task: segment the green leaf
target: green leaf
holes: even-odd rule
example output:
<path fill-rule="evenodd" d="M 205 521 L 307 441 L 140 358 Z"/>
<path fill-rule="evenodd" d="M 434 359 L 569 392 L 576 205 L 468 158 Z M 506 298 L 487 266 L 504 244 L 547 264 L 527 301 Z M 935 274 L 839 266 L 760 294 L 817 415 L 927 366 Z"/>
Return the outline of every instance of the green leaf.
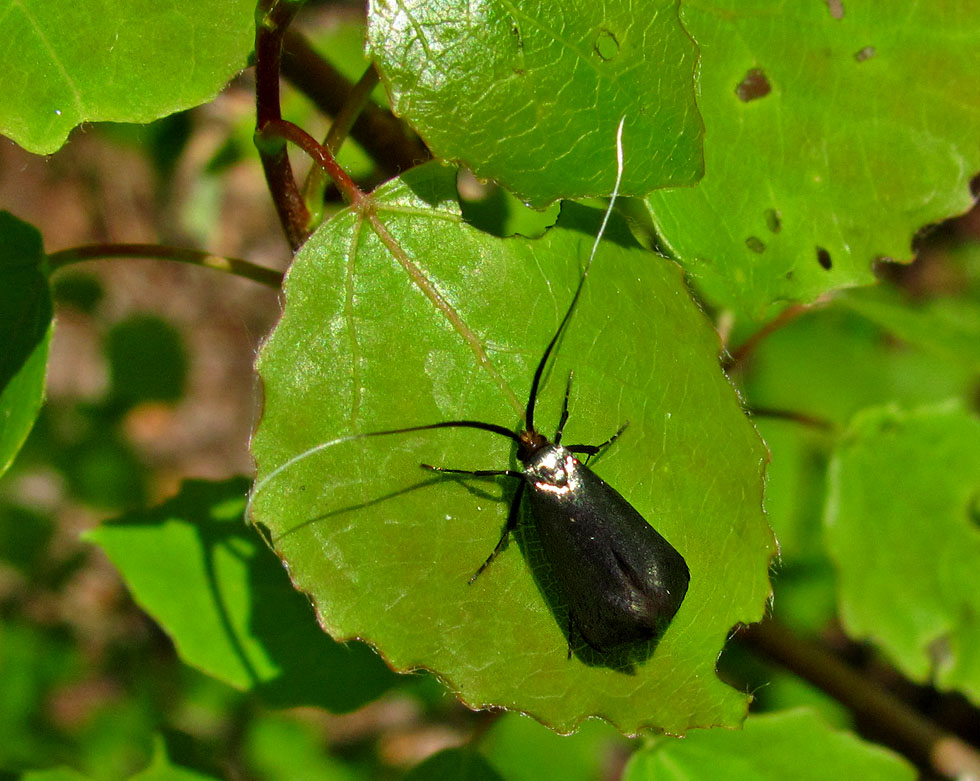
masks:
<path fill-rule="evenodd" d="M 420 470 L 420 462 L 462 468 L 514 468 L 511 442 L 486 432 L 454 428 L 325 444 L 345 435 L 465 418 L 517 428 L 536 364 L 570 302 L 602 215 L 567 203 L 561 222 L 539 239 L 502 239 L 478 232 L 460 220 L 451 171 L 431 163 L 373 195 L 371 218 L 343 212 L 320 229 L 298 254 L 287 278 L 285 314 L 259 356 L 266 408 L 252 444 L 258 472 L 251 517 L 269 530 L 298 587 L 312 596 L 324 628 L 336 638 L 361 637 L 376 646 L 395 669 L 431 668 L 472 707 L 501 706 L 525 712 L 564 733 L 592 714 L 602 716 L 629 733 L 650 725 L 678 733 L 692 725 L 740 722 L 746 697 L 718 681 L 714 662 L 733 624 L 758 620 L 769 592 L 767 567 L 775 545 L 761 512 L 761 475 L 766 452 L 717 362 L 718 337 L 688 294 L 677 266 L 637 247 L 620 222 L 607 234 L 539 397 L 536 420 L 545 432 L 557 423 L 568 371 L 575 370 L 565 442 L 599 443 L 630 420 L 622 438 L 591 465 L 685 556 L 693 576 L 685 602 L 656 649 L 644 649 L 635 667 L 577 656 L 567 660 L 567 614 L 527 517 L 513 543 L 472 586 L 466 582 L 494 546 L 504 526 L 514 481 L 455 479 Z"/>
<path fill-rule="evenodd" d="M 755 422 L 770 451 L 770 461 L 767 471 L 765 502 L 767 517 L 779 543 L 779 567 L 773 579 L 774 596 L 772 604 L 772 613 L 795 629 L 819 633 L 836 615 L 836 583 L 832 566 L 826 553 L 823 539 L 822 512 L 826 488 L 826 471 L 832 439 L 829 432 L 815 431 L 796 422 L 759 416 Z M 770 687 L 757 696 L 765 697 L 773 692 Z M 769 677 L 765 682 L 767 686 L 774 681 Z"/>
<path fill-rule="evenodd" d="M 36 584 L 43 581 L 42 567 L 45 562 L 45 557 L 55 531 L 55 522 L 51 515 L 41 512 L 34 508 L 20 505 L 5 501 L 0 501 L 0 563 L 14 567 Z"/>
<path fill-rule="evenodd" d="M 359 778 L 370 778 L 367 774 L 357 772 L 353 763 L 347 764 L 329 755 L 324 749 L 323 729 L 315 724 L 282 714 L 265 714 L 250 721 L 244 743 L 244 750 L 252 776 L 267 781 L 304 781 L 308 779 L 323 779 L 329 781 L 353 781 Z"/>
<path fill-rule="evenodd" d="M 4 350 L 0 357 L 0 387 L 5 387 L 29 359 L 49 329 L 52 313 L 52 304 L 44 262 L 45 257 L 40 233 L 31 225 L 20 220 L 9 212 L 1 211 L 0 216 L 0 271 L 3 283 L 0 287 L 0 310 L 4 315 L 2 321 Z"/>
<path fill-rule="evenodd" d="M 714 302 L 760 318 L 775 300 L 811 300 L 828 290 L 872 282 L 871 262 L 878 257 L 910 258 L 910 239 L 921 226 L 964 212 L 972 205 L 969 180 L 980 167 L 980 93 L 975 86 L 980 67 L 980 2 L 967 0 L 952 5 L 925 3 L 899 9 L 870 2 L 845 2 L 842 19 L 833 15 L 827 2 L 773 4 L 767 0 L 720 0 L 682 3 L 682 20 L 701 49 L 699 105 L 706 125 L 705 176 L 698 186 L 653 193 L 647 199 L 664 247 L 681 260 L 704 293 Z M 736 89 L 757 70 L 772 91 L 749 101 L 740 98 Z"/>
<path fill-rule="evenodd" d="M 211 100 L 233 75 L 244 68 L 253 44 L 255 3 L 251 0 L 213 0 L 176 4 L 167 0 L 92 0 L 82 3 L 65 0 L 0 0 L 0 14 L 4 27 L 4 54 L 0 55 L 0 70 L 7 74 L 0 97 L 0 132 L 35 154 L 48 154 L 59 150 L 74 126 L 86 121 L 147 122 Z"/>
<path fill-rule="evenodd" d="M 922 302 L 908 300 L 896 289 L 882 285 L 873 288 L 847 292 L 838 297 L 840 305 L 854 311 L 905 341 L 920 347 L 948 361 L 964 366 L 972 373 L 980 372 L 980 310 L 977 299 L 942 297 Z"/>
<path fill-rule="evenodd" d="M 804 708 L 769 715 L 749 716 L 742 731 L 716 730 L 694 732 L 681 740 L 661 739 L 632 756 L 623 777 L 624 781 L 634 781 L 703 778 L 723 778 L 727 781 L 781 781 L 788 778 L 800 781 L 823 781 L 836 778 L 860 778 L 881 781 L 917 778 L 915 769 L 902 758 L 883 748 L 863 741 L 851 733 L 831 729 L 815 714 Z"/>
<path fill-rule="evenodd" d="M 109 364 L 111 383 L 110 397 L 117 403 L 126 406 L 150 401 L 175 402 L 184 394 L 187 371 L 187 357 L 180 332 L 165 320 L 154 315 L 138 314 L 129 317 L 113 325 L 106 338 L 105 349 Z"/>
<path fill-rule="evenodd" d="M 45 259 L 40 232 L 4 210 L 0 214 L 0 313 L 0 342 L 3 346 L 0 356 L 0 475 L 6 472 L 25 441 L 36 419 L 44 398 L 47 359 L 52 329 L 52 301 L 44 266 Z"/>
<path fill-rule="evenodd" d="M 784 565 L 787 558 L 794 561 L 812 557 L 822 546 L 821 509 L 824 497 L 826 464 L 831 440 L 827 433 L 810 430 L 794 421 L 757 417 L 756 424 L 770 450 L 771 460 L 767 473 L 765 505 L 769 519 L 780 545 L 780 559 Z"/>
<path fill-rule="evenodd" d="M 533 720 L 518 714 L 506 714 L 496 720 L 480 742 L 480 750 L 502 777 L 510 781 L 537 781 L 543 778 L 553 778 L 565 781 L 590 781 L 607 776 L 608 770 L 618 758 L 632 749 L 630 743 L 606 723 L 593 720 L 583 723 L 576 735 L 560 736 Z"/>
<path fill-rule="evenodd" d="M 846 730 L 852 728 L 855 714 L 837 699 L 799 677 L 779 667 L 770 667 L 764 680 L 759 681 L 758 688 L 752 690 L 756 697 L 753 701 L 753 709 L 756 713 L 781 711 L 794 708 L 804 708 L 814 711 L 818 718 L 834 728 Z"/>
<path fill-rule="evenodd" d="M 916 305 L 902 323 L 894 292 L 882 286 L 850 291 L 822 310 L 812 311 L 771 334 L 758 347 L 745 367 L 744 390 L 750 409 L 769 408 L 812 415 L 843 426 L 860 408 L 895 401 L 908 406 L 934 403 L 956 396 L 968 401 L 975 393 L 976 375 L 967 349 L 953 357 L 954 346 L 964 344 L 961 327 L 945 328 L 941 324 L 967 322 L 944 317 L 943 313 L 967 308 L 948 298 Z M 822 517 L 826 491 L 826 470 L 837 429 L 817 430 L 792 420 L 780 420 L 759 416 L 755 420 L 772 454 L 767 476 L 766 503 L 769 520 L 780 543 L 780 561 L 773 605 L 775 615 L 795 628 L 818 632 L 836 612 L 836 579 L 827 553 Z M 898 333 L 915 340 L 910 344 L 895 338 Z M 877 323 L 891 325 L 887 331 Z"/>
<path fill-rule="evenodd" d="M 917 405 L 942 401 L 951 397 L 970 399 L 975 392 L 976 376 L 968 360 L 952 361 L 938 350 L 917 348 L 902 342 L 870 321 L 849 311 L 854 307 L 833 305 L 825 309 L 810 312 L 768 336 L 753 355 L 745 380 L 745 393 L 752 408 L 772 408 L 809 414 L 845 425 L 854 414 L 865 407 L 894 401 L 906 405 Z M 870 291 L 862 290 L 852 293 L 856 297 Z"/>
<path fill-rule="evenodd" d="M 20 781 L 89 781 L 90 777 L 70 767 L 60 767 L 38 770 L 27 771 L 20 776 Z"/>
<path fill-rule="evenodd" d="M 173 763 L 167 755 L 165 741 L 160 737 L 156 738 L 153 756 L 148 767 L 130 777 L 130 781 L 209 781 L 215 777 L 186 767 L 182 767 Z"/>
<path fill-rule="evenodd" d="M 619 118 L 627 117 L 624 135 L 626 158 L 622 193 L 642 196 L 656 187 L 690 185 L 702 176 L 702 125 L 695 103 L 693 81 L 697 58 L 695 46 L 679 22 L 675 0 L 650 0 L 640 13 L 626 0 L 589 1 L 523 5 L 502 0 L 411 0 L 407 2 L 373 1 L 369 7 L 368 46 L 388 89 L 394 111 L 412 124 L 436 156 L 466 164 L 479 178 L 496 180 L 533 206 L 542 207 L 557 199 L 606 194 L 612 189 L 613 174 L 607 163 Z"/>
<path fill-rule="evenodd" d="M 832 564 L 824 548 L 813 550 L 805 561 L 782 563 L 774 580 L 774 595 L 771 614 L 796 632 L 811 634 L 816 634 L 826 629 L 828 625 L 836 621 L 837 610 L 836 575 Z"/>
<path fill-rule="evenodd" d="M 85 669 L 79 650 L 62 633 L 41 631 L 37 626 L 5 619 L 0 625 L 0 730 L 0 768 L 34 767 L 66 760 L 72 754 L 62 734 L 52 726 L 48 705 L 60 690 L 81 678 Z"/>
<path fill-rule="evenodd" d="M 503 781 L 503 779 L 481 755 L 469 749 L 463 748 L 454 748 L 438 752 L 415 767 L 405 777 L 405 781 Z"/>
<path fill-rule="evenodd" d="M 92 273 L 67 270 L 62 270 L 52 282 L 52 296 L 59 307 L 71 307 L 87 315 L 94 315 L 99 304 L 104 296 L 104 290 L 99 277 Z"/>
<path fill-rule="evenodd" d="M 170 634 L 183 661 L 237 688 L 255 690 L 275 705 L 311 704 L 337 711 L 352 710 L 379 695 L 394 680 L 373 653 L 359 644 L 345 648 L 334 644 L 318 630 L 308 606 L 290 587 L 286 573 L 242 522 L 248 482 L 240 478 L 218 483 L 187 481 L 178 496 L 155 509 L 129 513 L 90 532 L 88 538 L 100 546 L 121 572 L 137 602 Z"/>
<path fill-rule="evenodd" d="M 45 396 L 47 361 L 53 329 L 53 324 L 37 344 L 27 360 L 0 392 L 0 476 L 8 470 L 23 445 L 35 422 L 42 406 Z M 0 337 L 8 330 L 9 321 L 4 320 L 0 325 Z"/>
<path fill-rule="evenodd" d="M 829 546 L 839 571 L 841 614 L 846 630 L 855 637 L 873 639 L 912 679 L 930 682 L 941 688 L 960 690 L 980 703 L 980 596 L 974 586 L 980 566 L 980 535 L 977 524 L 980 489 L 980 419 L 954 404 L 903 411 L 893 407 L 869 409 L 856 416 L 836 451 L 831 465 L 825 521 Z"/>

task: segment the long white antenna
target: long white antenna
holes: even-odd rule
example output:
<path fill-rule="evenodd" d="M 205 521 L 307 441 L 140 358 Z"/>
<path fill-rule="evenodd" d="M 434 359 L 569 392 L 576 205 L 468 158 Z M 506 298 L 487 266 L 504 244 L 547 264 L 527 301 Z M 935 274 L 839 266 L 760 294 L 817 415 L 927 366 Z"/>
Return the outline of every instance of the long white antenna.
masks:
<path fill-rule="evenodd" d="M 623 170 L 623 155 L 622 134 L 626 118 L 624 114 L 619 123 L 616 136 L 617 172 L 614 187 L 605 213 L 590 254 L 570 303 L 554 335 L 545 350 L 536 368 L 532 381 L 529 399 L 525 414 L 525 424 L 528 431 L 534 431 L 534 412 L 538 391 L 549 357 L 570 320 L 582 291 L 590 268 L 607 225 L 619 191 Z"/>
<path fill-rule="evenodd" d="M 586 267 L 586 272 L 591 264 L 606 228 L 619 193 L 624 167 L 624 160 L 622 138 L 626 115 L 620 119 L 616 135 L 616 156 L 617 166 L 614 187 L 610 196 L 610 200 L 594 242 Z"/>

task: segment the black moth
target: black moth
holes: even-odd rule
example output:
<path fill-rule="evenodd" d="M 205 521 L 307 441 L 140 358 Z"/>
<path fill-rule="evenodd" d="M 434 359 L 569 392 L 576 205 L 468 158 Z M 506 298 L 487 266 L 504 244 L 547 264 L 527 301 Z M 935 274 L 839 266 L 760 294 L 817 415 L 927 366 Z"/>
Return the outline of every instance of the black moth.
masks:
<path fill-rule="evenodd" d="M 471 585 L 498 554 L 518 524 L 520 504 L 526 491 L 544 553 L 567 599 L 569 614 L 569 657 L 575 629 L 596 651 L 605 652 L 625 644 L 651 639 L 662 632 L 678 610 L 686 594 L 690 577 L 685 560 L 621 495 L 576 458 L 574 454 L 594 455 L 618 438 L 624 427 L 601 445 L 561 445 L 563 428 L 568 418 L 568 404 L 571 376 L 565 393 L 561 416 L 553 442 L 535 429 L 532 419 L 539 384 L 549 357 L 571 315 L 585 279 L 584 273 L 569 308 L 536 368 L 526 411 L 526 428 L 519 434 L 496 424 L 464 420 L 446 422 L 429 427 L 471 427 L 490 431 L 514 439 L 523 470 L 467 470 L 421 465 L 430 470 L 475 476 L 506 476 L 520 480 L 510 507 L 506 528 L 495 548 L 469 581 Z"/>
<path fill-rule="evenodd" d="M 676 549 L 639 514 L 625 498 L 576 458 L 576 454 L 594 455 L 613 443 L 626 426 L 600 445 L 561 445 L 563 429 L 567 420 L 571 376 L 566 390 L 560 419 L 553 442 L 535 428 L 533 418 L 537 392 L 549 358 L 573 312 L 587 275 L 583 273 L 569 308 L 536 367 L 525 415 L 526 428 L 518 434 L 504 426 L 482 421 L 460 420 L 354 435 L 358 438 L 441 428 L 477 428 L 514 440 L 523 470 L 466 470 L 421 464 L 432 471 L 481 477 L 502 476 L 519 479 L 503 534 L 491 554 L 468 581 L 471 585 L 495 558 L 517 526 L 521 501 L 526 493 L 544 553 L 567 600 L 569 613 L 569 656 L 575 629 L 596 651 L 605 652 L 625 644 L 651 639 L 662 633 L 679 608 L 687 592 L 690 576 L 686 562 Z"/>
<path fill-rule="evenodd" d="M 521 501 L 526 493 L 543 550 L 567 602 L 569 614 L 569 657 L 572 651 L 575 630 L 592 648 L 600 652 L 660 636 L 677 612 L 687 592 L 690 576 L 684 557 L 619 494 L 576 457 L 576 453 L 590 457 L 614 442 L 625 426 L 600 445 L 561 445 L 563 429 L 567 420 L 571 376 L 565 394 L 561 417 L 552 441 L 534 426 L 534 408 L 540 384 L 552 352 L 571 318 L 614 203 L 622 170 L 621 121 L 617 138 L 618 168 L 616 185 L 604 220 L 569 307 L 536 367 L 525 412 L 525 429 L 519 433 L 494 423 L 470 420 L 452 420 L 432 424 L 358 434 L 325 443 L 314 450 L 362 438 L 444 428 L 476 428 L 506 437 L 515 442 L 522 470 L 470 470 L 423 465 L 428 470 L 481 477 L 504 476 L 519 480 L 502 536 L 488 558 L 470 578 L 471 585 L 499 553 L 518 524 Z M 268 474 L 263 483 L 313 451 L 309 451 Z"/>

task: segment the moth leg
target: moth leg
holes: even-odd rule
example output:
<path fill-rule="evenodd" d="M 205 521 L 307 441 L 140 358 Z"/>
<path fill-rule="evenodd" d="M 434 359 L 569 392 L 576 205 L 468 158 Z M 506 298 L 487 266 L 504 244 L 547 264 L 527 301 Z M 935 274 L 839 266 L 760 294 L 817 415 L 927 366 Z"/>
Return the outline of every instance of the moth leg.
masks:
<path fill-rule="evenodd" d="M 522 479 L 518 486 L 511 504 L 506 525 L 504 530 L 497 544 L 491 553 L 485 561 L 477 570 L 469 580 L 467 584 L 472 584 L 476 579 L 489 565 L 504 547 L 510 534 L 516 527 L 518 523 L 520 505 L 526 484 Z M 512 470 L 507 470 L 502 474 L 509 474 Z M 512 473 L 517 476 L 523 476 L 518 472 Z"/>
<path fill-rule="evenodd" d="M 602 450 L 612 445 L 625 430 L 629 424 L 627 420 L 609 439 L 597 445 L 575 445 L 567 446 L 567 450 L 573 453 L 585 454 L 587 457 L 585 463 L 587 464 L 593 455 L 597 454 Z"/>
<path fill-rule="evenodd" d="M 558 426 L 554 438 L 554 444 L 559 445 L 561 441 L 564 427 L 568 419 L 569 415 L 568 407 L 569 403 L 570 391 L 574 372 L 570 370 L 563 401 L 562 411 Z"/>
<path fill-rule="evenodd" d="M 522 478 L 524 473 L 514 470 L 468 470 L 440 467 L 423 463 L 419 465 L 425 469 L 438 472 L 457 474 L 461 474 L 478 477 L 499 476 L 504 476 Z"/>

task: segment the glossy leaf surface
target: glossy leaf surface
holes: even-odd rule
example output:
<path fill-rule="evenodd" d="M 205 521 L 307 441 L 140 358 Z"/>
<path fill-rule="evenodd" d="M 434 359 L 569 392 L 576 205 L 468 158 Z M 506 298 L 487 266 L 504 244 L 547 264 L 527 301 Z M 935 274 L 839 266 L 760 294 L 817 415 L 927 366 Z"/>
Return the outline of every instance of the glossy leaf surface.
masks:
<path fill-rule="evenodd" d="M 438 157 L 464 163 L 479 177 L 497 181 L 537 208 L 557 199 L 601 195 L 611 191 L 613 178 L 608 166 L 608 144 L 621 117 L 627 116 L 626 135 L 642 139 L 632 153 L 644 164 L 626 168 L 622 193 L 642 196 L 656 187 L 690 185 L 702 174 L 702 124 L 695 104 L 694 77 L 698 50 L 678 20 L 675 0 L 649 0 L 641 10 L 625 0 L 583 0 L 522 4 L 499 0 L 414 0 L 407 2 L 376 0 L 369 7 L 368 45 L 391 94 L 393 109 L 411 123 Z"/>
<path fill-rule="evenodd" d="M 85 121 L 146 122 L 209 101 L 245 64 L 254 36 L 254 2 L 243 0 L 211 0 L 176 4 L 167 0 L 90 0 L 81 4 L 70 0 L 0 0 L 0 14 L 4 27 L 4 45 L 0 54 L 0 68 L 7 75 L 0 96 L 0 131 L 34 154 L 48 154 L 57 151 L 75 126 Z"/>

